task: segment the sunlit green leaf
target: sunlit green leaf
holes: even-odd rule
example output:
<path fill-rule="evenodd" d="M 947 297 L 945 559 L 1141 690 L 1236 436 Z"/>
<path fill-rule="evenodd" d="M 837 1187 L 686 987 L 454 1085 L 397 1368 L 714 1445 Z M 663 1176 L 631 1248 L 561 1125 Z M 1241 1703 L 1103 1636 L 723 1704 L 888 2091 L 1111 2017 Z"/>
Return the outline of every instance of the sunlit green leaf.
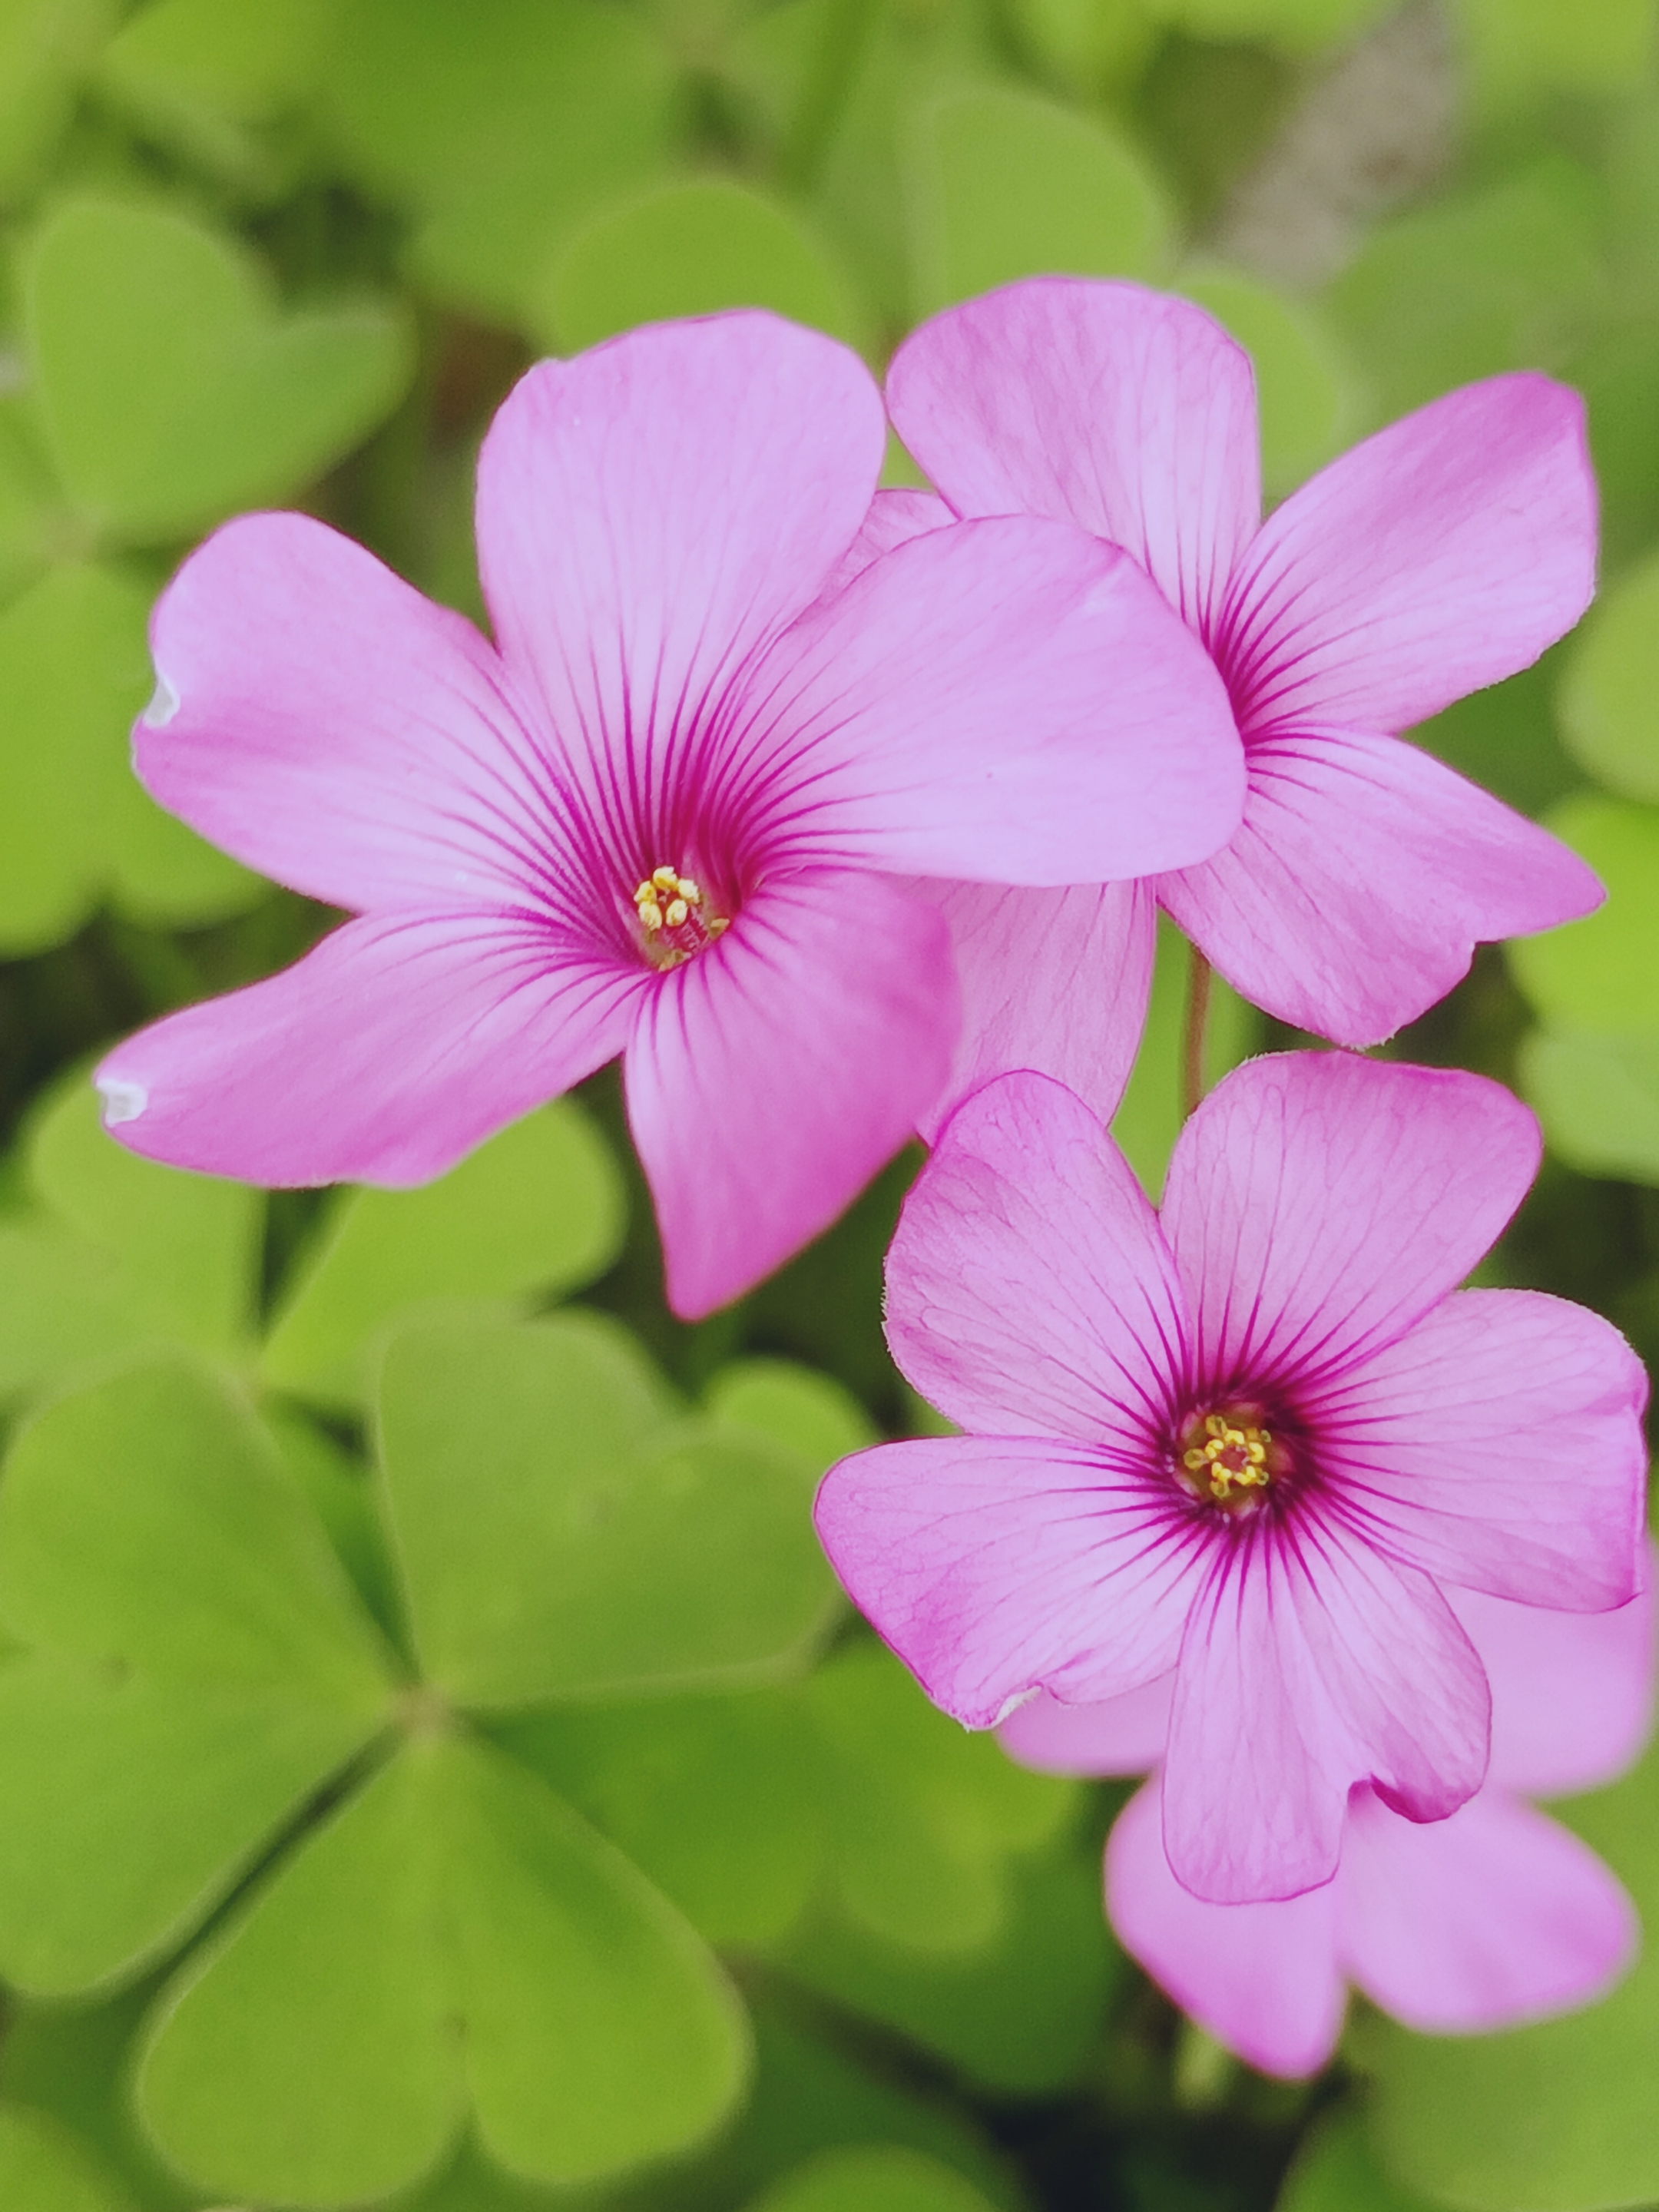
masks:
<path fill-rule="evenodd" d="M 208 2186 L 296 2203 L 330 2204 L 385 2192 L 434 2165 L 471 2103 L 484 2146 L 511 2169 L 553 2182 L 586 2181 L 682 2147 L 709 2129 L 740 2090 L 748 2054 L 742 2012 L 712 1959 L 669 1905 L 530 1776 L 484 1747 L 433 1735 L 416 1740 L 258 1889 L 164 2004 L 140 2066 L 139 2099 L 167 2154 Z"/>
<path fill-rule="evenodd" d="M 1659 811 L 1588 794 L 1568 800 L 1548 817 L 1547 824 L 1595 868 L 1610 894 L 1603 908 L 1583 920 L 1510 945 L 1507 956 L 1522 990 L 1544 1020 L 1563 1030 L 1618 1036 L 1659 1030 L 1659 964 L 1653 953 L 1659 939 Z"/>
<path fill-rule="evenodd" d="M 1577 639 L 1559 695 L 1563 734 L 1574 757 L 1591 775 L 1621 795 L 1650 803 L 1659 801 L 1659 559 L 1650 559 L 1599 601 Z"/>
<path fill-rule="evenodd" d="M 392 1319 L 422 1310 L 477 1301 L 510 1307 L 567 1292 L 605 1271 L 620 1247 L 624 1218 L 621 1177 L 603 1140 L 574 1101 L 559 1100 L 511 1126 L 435 1182 L 409 1191 L 358 1190 L 337 1200 L 318 1247 L 285 1297 L 265 1350 L 263 1371 L 270 1382 L 327 1404 L 357 1405 L 370 1388 L 380 1334 Z"/>
<path fill-rule="evenodd" d="M 892 2145 L 827 2151 L 775 2184 L 746 2212 L 991 2212 L 988 2201 L 962 2174 L 920 2153 Z"/>
<path fill-rule="evenodd" d="M 846 1389 L 829 1376 L 787 1360 L 753 1358 L 732 1363 L 718 1372 L 704 1394 L 703 1405 L 709 1416 L 724 1423 L 752 1428 L 804 1457 L 820 1474 L 842 1456 L 875 1443 L 878 1437 L 864 1409 Z"/>
<path fill-rule="evenodd" d="M 400 315 L 378 304 L 283 310 L 259 265 L 231 240 L 171 210 L 84 194 L 66 200 L 51 213 L 31 243 L 25 285 L 29 344 L 50 440 L 68 489 L 88 517 L 112 538 L 139 542 L 170 539 L 212 521 L 234 507 L 292 493 L 355 446 L 395 404 L 411 369 L 408 331 Z"/>
<path fill-rule="evenodd" d="M 700 1419 L 664 1424 L 662 1389 L 630 1343 L 590 1316 L 531 1325 L 462 1322 L 413 1328 L 392 1340 L 382 1377 L 379 1430 L 387 1504 L 407 1588 L 416 1641 L 429 1680 L 461 1702 L 501 1706 L 564 1697 L 752 1679 L 804 1656 L 836 1602 L 808 1516 L 815 1468 L 754 1431 Z"/>
<path fill-rule="evenodd" d="M 1158 272 L 1168 253 L 1170 217 L 1163 191 L 1139 155 L 1100 125 L 1024 92 L 1001 88 L 945 95 L 926 107 L 915 120 L 911 234 L 917 305 L 929 310 L 1023 276 L 1045 273 L 1145 276 Z"/>
<path fill-rule="evenodd" d="M 51 2119 L 17 2106 L 0 2106 L 0 2201 L 21 2212 L 127 2212 L 128 2201 L 100 2170 L 75 2137 Z"/>
<path fill-rule="evenodd" d="M 1522 1044 L 1520 1063 L 1521 1089 L 1543 1124 L 1549 1146 L 1567 1164 L 1581 1171 L 1659 1183 L 1659 1034 L 1609 1037 L 1551 1028 L 1533 1032 Z"/>
<path fill-rule="evenodd" d="M 706 178 L 672 183 L 598 214 L 570 239 L 544 278 L 527 294 L 529 328 L 548 345 L 568 354 L 640 323 L 736 307 L 765 307 L 854 343 L 862 337 L 861 319 L 847 279 L 826 250 L 795 215 L 778 203 L 728 179 Z"/>
<path fill-rule="evenodd" d="M 1585 94 L 1624 92 L 1638 82 L 1650 56 L 1654 27 L 1650 0 L 1597 0 L 1582 9 L 1561 4 L 1561 0 L 1456 0 L 1455 11 L 1480 99 L 1491 108 L 1510 107 L 1543 93 L 1559 90 Z"/>
<path fill-rule="evenodd" d="M 80 75 L 119 15 L 119 0 L 9 0 L 0 10 L 0 201 L 15 197 L 33 182 L 73 113 Z"/>
<path fill-rule="evenodd" d="M 28 1650 L 0 1668 L 0 1784 L 9 1811 L 0 1828 L 0 1954 L 9 1978 L 35 1992 L 72 1991 L 128 1972 L 187 1930 L 234 1880 L 271 1831 L 375 1730 L 388 1696 L 382 1651 L 310 1513 L 252 1419 L 219 1386 L 183 1366 L 158 1364 L 58 1401 L 21 1433 L 0 1490 L 0 1626 Z"/>

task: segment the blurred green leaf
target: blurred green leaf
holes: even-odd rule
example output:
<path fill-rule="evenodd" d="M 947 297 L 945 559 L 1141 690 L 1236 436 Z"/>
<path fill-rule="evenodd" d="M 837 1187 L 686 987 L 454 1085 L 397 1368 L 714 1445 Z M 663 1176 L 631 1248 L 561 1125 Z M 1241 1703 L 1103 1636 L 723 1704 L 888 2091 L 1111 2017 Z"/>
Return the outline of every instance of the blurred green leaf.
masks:
<path fill-rule="evenodd" d="M 703 1396 L 704 1409 L 711 1418 L 724 1424 L 754 1429 L 807 1460 L 820 1474 L 840 1458 L 877 1443 L 878 1434 L 864 1408 L 847 1389 L 830 1376 L 788 1360 L 752 1358 L 732 1363 L 714 1375 Z"/>
<path fill-rule="evenodd" d="M 516 324 L 526 297 L 564 235 L 586 213 L 660 172 L 680 132 L 680 96 L 665 52 L 636 15 L 590 0 L 486 0 L 459 9 L 450 0 L 341 0 L 321 81 L 325 108 L 349 167 L 369 188 L 398 196 L 423 215 L 411 248 L 415 276 L 437 296 L 490 319 Z"/>
<path fill-rule="evenodd" d="M 1010 1856 L 1040 1846 L 1057 1832 L 1076 1802 L 1075 1785 L 1014 1766 L 988 1734 L 971 1734 L 933 1707 L 908 1673 L 880 1647 L 859 1644 L 836 1654 L 807 1681 L 805 1695 L 828 1748 L 832 1893 L 847 1919 L 890 1943 L 923 1953 L 961 1953 L 981 1948 L 996 1939 L 1010 1911 Z"/>
<path fill-rule="evenodd" d="M 1170 1154 L 1182 1127 L 1185 1028 L 1191 981 L 1192 951 L 1175 927 L 1160 913 L 1152 994 L 1139 1054 L 1110 1131 L 1155 1204 L 1160 1194 Z M 1261 1018 L 1217 975 L 1212 975 L 1204 1054 L 1204 1075 L 1207 1089 L 1261 1045 Z"/>
<path fill-rule="evenodd" d="M 1316 311 L 1234 270 L 1200 265 L 1182 271 L 1179 289 L 1217 318 L 1251 355 L 1257 386 L 1264 492 L 1270 500 L 1281 497 L 1337 453 L 1358 412 L 1353 370 Z"/>
<path fill-rule="evenodd" d="M 1321 2118 L 1303 2142 L 1275 2202 L 1274 2212 L 1433 2212 L 1432 2202 L 1405 2189 L 1379 2167 L 1366 2141 L 1362 2119 L 1352 2106 L 1344 2103 Z"/>
<path fill-rule="evenodd" d="M 1659 803 L 1659 557 L 1653 557 L 1625 578 L 1595 606 L 1575 641 L 1559 696 L 1563 736 L 1573 757 L 1588 773 L 1623 797 Z"/>
<path fill-rule="evenodd" d="M 286 183 L 290 163 L 280 158 L 270 127 L 294 113 L 313 85 L 331 0 L 156 0 L 129 20 L 100 56 L 95 77 L 100 93 L 139 129 L 243 189 L 263 193 Z"/>
<path fill-rule="evenodd" d="M 210 2187 L 313 2205 L 375 2196 L 416 2178 L 439 2160 L 470 2101 L 485 2147 L 512 2170 L 551 2182 L 584 2182 L 682 2148 L 708 2130 L 740 2091 L 748 2060 L 743 2014 L 711 1957 L 661 1898 L 528 1775 L 484 1747 L 434 1735 L 416 1740 L 262 1887 L 202 1954 L 159 2014 L 140 2063 L 138 2094 L 147 2119 L 170 2156 Z"/>
<path fill-rule="evenodd" d="M 1654 26 L 1651 0 L 1597 0 L 1584 8 L 1563 5 L 1559 0 L 1457 0 L 1455 11 L 1480 102 L 1490 108 L 1510 107 L 1547 92 L 1621 93 L 1638 83 L 1652 54 Z"/>
<path fill-rule="evenodd" d="M 1431 204 L 1377 227 L 1324 297 L 1338 331 L 1348 339 L 1372 386 L 1379 420 L 1401 414 L 1454 387 L 1512 368 L 1561 368 L 1583 340 L 1586 319 L 1599 300 L 1603 279 L 1599 236 L 1604 210 L 1594 179 L 1561 155 L 1547 155 L 1505 179 L 1461 198 Z"/>
<path fill-rule="evenodd" d="M 149 595 L 113 569 L 72 564 L 51 570 L 0 615 L 0 945 L 10 951 L 32 951 L 68 935 L 106 893 L 146 920 L 185 924 L 220 918 L 261 895 L 261 882 L 156 807 L 136 781 L 130 763 L 130 726 L 153 685 L 144 635 Z"/>
<path fill-rule="evenodd" d="M 1460 773 L 1527 815 L 1536 817 L 1582 786 L 1582 777 L 1559 743 L 1551 695 L 1562 647 L 1506 681 L 1466 696 L 1408 735 Z"/>
<path fill-rule="evenodd" d="M 268 1382 L 330 1406 L 355 1407 L 369 1394 L 380 1334 L 392 1318 L 464 1302 L 514 1307 L 563 1294 L 604 1272 L 622 1246 L 624 1202 L 621 1176 L 602 1139 L 576 1102 L 562 1098 L 514 1123 L 434 1183 L 409 1191 L 355 1190 L 337 1199 L 318 1246 L 288 1289 L 265 1350 L 262 1370 Z"/>
<path fill-rule="evenodd" d="M 407 1588 L 416 1641 L 429 1680 L 463 1702 L 495 1705 L 753 1680 L 803 1659 L 836 1607 L 836 1592 L 812 1533 L 808 1510 L 816 1468 L 753 1431 L 692 1419 L 664 1425 L 661 1389 L 634 1346 L 588 1316 L 532 1325 L 460 1322 L 413 1328 L 392 1340 L 382 1376 L 380 1431 L 387 1508 Z"/>
<path fill-rule="evenodd" d="M 0 203 L 21 196 L 37 179 L 73 113 L 80 76 L 118 18 L 121 0 L 7 0 L 0 9 Z"/>
<path fill-rule="evenodd" d="M 70 2133 L 51 2119 L 16 2106 L 0 2106 L 0 2202 L 16 2208 L 16 2212 L 128 2212 L 127 2201 L 103 2174 Z"/>
<path fill-rule="evenodd" d="M 1585 919 L 1509 945 L 1508 960 L 1524 994 L 1544 1020 L 1562 1030 L 1613 1036 L 1659 1030 L 1659 964 L 1653 954 L 1659 939 L 1659 811 L 1588 793 L 1568 800 L 1547 817 L 1547 825 L 1594 867 L 1608 890 L 1607 903 Z"/>
<path fill-rule="evenodd" d="M 1220 41 L 1260 40 L 1298 50 L 1314 50 L 1334 40 L 1355 35 L 1387 9 L 1389 0 L 1148 0 L 1149 13 L 1197 38 Z"/>
<path fill-rule="evenodd" d="M 496 1725 L 495 1734 L 624 1850 L 712 1944 L 762 1946 L 778 1942 L 798 1921 L 818 1878 L 824 1854 L 824 1771 L 797 1692 L 763 1690 L 717 1698 L 672 1698 L 636 1705 L 563 1708 L 514 1717 Z"/>
<path fill-rule="evenodd" d="M 4 604 L 59 556 L 72 556 L 88 534 L 65 507 L 63 495 L 47 459 L 36 411 L 30 407 L 26 393 L 3 386 L 26 375 L 25 366 L 8 345 L 0 345 L 0 605 Z"/>
<path fill-rule="evenodd" d="M 568 354 L 640 323 L 744 307 L 765 307 L 855 344 L 864 338 L 863 321 L 845 276 L 799 217 L 784 206 L 730 179 L 705 178 L 673 182 L 596 215 L 571 237 L 548 274 L 526 293 L 528 327 L 541 342 Z"/>
<path fill-rule="evenodd" d="M 1161 270 L 1170 252 L 1171 217 L 1163 190 L 1138 155 L 1105 129 L 1065 107 L 1009 88 L 945 94 L 926 106 L 915 123 L 910 233 L 917 303 L 926 312 L 1024 276 L 1045 273 L 1151 277 Z"/>
<path fill-rule="evenodd" d="M 991 2212 L 988 2201 L 962 2174 L 918 2152 L 891 2145 L 826 2151 L 772 2186 L 748 2209 L 748 2212 Z"/>
<path fill-rule="evenodd" d="M 169 540 L 210 523 L 237 507 L 293 493 L 352 448 L 396 404 L 412 369 L 410 335 L 403 317 L 380 303 L 283 310 L 259 265 L 231 239 L 169 210 L 83 194 L 62 201 L 33 236 L 24 278 L 28 340 L 48 434 L 66 486 L 88 520 L 113 539 L 141 543 Z"/>
<path fill-rule="evenodd" d="M 389 1692 L 382 1647 L 360 1612 L 314 1519 L 248 1414 L 217 1384 L 184 1366 L 155 1364 L 59 1401 L 21 1432 L 0 1492 L 0 1625 L 29 1650 L 0 1668 L 0 1784 L 9 1812 L 0 1828 L 0 1957 L 11 1980 L 35 1993 L 81 1990 L 130 1972 L 185 1933 L 243 1871 L 266 1837 L 381 1725 Z"/>
<path fill-rule="evenodd" d="M 1650 1946 L 1628 1978 L 1606 2000 L 1566 2017 L 1510 2033 L 1462 2039 L 1419 2038 L 1376 2015 L 1367 2017 L 1356 2048 L 1370 2081 L 1369 2140 L 1387 2172 L 1409 2190 L 1478 2212 L 1597 2212 L 1650 2203 L 1659 2195 L 1659 2136 L 1653 2127 L 1653 2051 L 1659 2047 L 1659 1958 Z M 1659 1752 L 1651 1747 L 1637 1769 L 1611 1788 L 1557 1809 L 1624 1881 L 1648 1925 L 1659 1911 Z"/>
<path fill-rule="evenodd" d="M 1054 2094 L 1076 2082 L 1097 2048 L 1108 1994 L 1122 1970 L 1122 1959 L 1105 1924 L 1098 1852 L 1084 1856 L 1064 1839 L 1056 1846 L 1012 1860 L 1007 1876 L 1008 1911 L 991 1944 L 964 1957 L 921 1954 L 831 1916 L 811 1923 L 784 1955 L 788 1972 L 850 2009 L 892 2027 L 946 2058 L 969 2079 L 1007 2095 Z"/>
<path fill-rule="evenodd" d="M 1616 1176 L 1659 1184 L 1659 1035 L 1616 1037 L 1576 1033 L 1568 1028 L 1550 1027 L 1533 1032 L 1521 1044 L 1520 1088 L 1540 1117 L 1551 1148 L 1568 1165 L 1586 1174 Z"/>

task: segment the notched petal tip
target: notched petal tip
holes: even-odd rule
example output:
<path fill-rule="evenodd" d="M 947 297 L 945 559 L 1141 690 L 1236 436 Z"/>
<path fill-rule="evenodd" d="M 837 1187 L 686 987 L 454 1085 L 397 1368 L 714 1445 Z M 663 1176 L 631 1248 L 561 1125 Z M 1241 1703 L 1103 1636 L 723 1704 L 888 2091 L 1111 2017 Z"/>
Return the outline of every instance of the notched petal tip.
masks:
<path fill-rule="evenodd" d="M 101 1120 L 104 1127 L 108 1129 L 135 1121 L 145 1112 L 149 1103 L 149 1089 L 140 1083 L 108 1075 L 100 1075 L 94 1078 L 94 1085 L 102 1101 Z"/>

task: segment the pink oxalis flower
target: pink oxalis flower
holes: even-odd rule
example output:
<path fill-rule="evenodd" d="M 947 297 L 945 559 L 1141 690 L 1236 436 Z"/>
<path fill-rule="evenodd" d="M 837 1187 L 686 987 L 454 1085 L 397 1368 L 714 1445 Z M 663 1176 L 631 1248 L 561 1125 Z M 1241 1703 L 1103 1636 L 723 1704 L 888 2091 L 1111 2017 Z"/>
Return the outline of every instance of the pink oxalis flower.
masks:
<path fill-rule="evenodd" d="M 148 1157 L 269 1184 L 422 1182 L 493 1132 L 621 1053 L 631 1127 L 658 1206 L 672 1304 L 696 1316 L 740 1292 L 829 1222 L 933 1105 L 957 1038 L 957 993 L 945 922 L 908 879 L 934 875 L 1042 887 L 1198 860 L 1237 826 L 1243 786 L 1221 685 L 1133 562 L 1068 525 L 1012 518 L 920 538 L 823 596 L 870 508 L 885 439 L 879 392 L 850 351 L 767 314 L 742 313 L 644 330 L 527 374 L 497 415 L 479 459 L 477 538 L 495 645 L 322 524 L 297 514 L 252 515 L 227 526 L 187 561 L 158 604 L 151 631 L 159 692 L 136 730 L 136 767 L 152 795 L 254 868 L 355 915 L 286 974 L 164 1020 L 116 1049 L 98 1074 L 114 1133 Z"/>
<path fill-rule="evenodd" d="M 1188 1890 L 1218 1903 L 1290 1896 L 1331 1878 L 1353 1784 L 1418 1821 L 1443 1819 L 1478 1790 L 1487 1769 L 1487 1679 L 1442 1584 L 1575 1612 L 1615 1607 L 1632 1595 L 1644 1480 L 1643 1369 L 1615 1331 L 1589 1311 L 1529 1291 L 1455 1291 L 1523 1196 L 1540 1158 L 1535 1121 L 1504 1089 L 1476 1076 L 1304 1053 L 1247 1062 L 1206 1099 L 1176 1143 L 1160 1218 L 1086 1105 L 1045 1076 L 1015 1073 L 986 1086 L 951 1117 L 906 1206 L 887 1263 L 889 1342 L 908 1378 L 966 1434 L 885 1444 L 838 1463 L 819 1492 L 818 1530 L 848 1590 L 938 1703 L 971 1727 L 990 1726 L 1037 1689 L 1070 1704 L 1100 1701 L 1174 1675 L 1161 1812 L 1170 1863 Z"/>
<path fill-rule="evenodd" d="M 1106 1907 L 1121 1942 L 1184 2009 L 1255 2067 L 1291 2078 L 1316 2071 L 1335 2049 L 1350 1983 L 1406 2025 L 1428 2034 L 1486 2032 L 1547 2016 L 1599 1996 L 1633 1960 L 1639 1932 L 1635 1911 L 1621 1885 L 1579 1838 L 1526 1802 L 1527 1797 L 1573 1795 L 1613 1780 L 1636 1758 L 1651 1728 L 1655 1659 L 1650 1563 L 1640 1596 L 1606 1614 L 1565 1614 L 1456 1590 L 1450 1603 L 1482 1660 L 1492 1698 L 1492 1755 L 1486 1786 L 1443 1822 L 1417 1825 L 1390 1811 L 1370 1789 L 1357 1788 L 1348 1803 L 1340 1866 L 1332 1882 L 1286 1900 L 1223 1906 L 1200 1901 L 1175 1881 L 1162 1844 L 1162 1787 L 1156 1774 L 1115 1822 L 1105 1852 Z M 1011 1756 L 1044 1771 L 1093 1775 L 1139 1772 L 1162 1759 L 1170 1710 L 1168 1679 L 1098 1706 L 1066 1706 L 1042 1696 L 1011 1716 L 1000 1735 Z"/>
<path fill-rule="evenodd" d="M 1012 1034 L 977 1060 L 981 1074 L 1024 1064 L 1064 1079 L 1109 1115 L 1126 1077 L 1149 981 L 1155 900 L 1244 995 L 1286 1021 L 1351 1046 L 1377 1042 L 1437 1000 L 1467 971 L 1474 943 L 1535 931 L 1589 912 L 1601 895 L 1591 872 L 1559 842 L 1395 733 L 1528 665 L 1577 621 L 1594 592 L 1597 507 L 1577 395 L 1536 374 L 1504 375 L 1449 394 L 1362 443 L 1300 489 L 1262 524 L 1254 379 L 1247 355 L 1198 307 L 1127 283 L 1054 278 L 1024 281 L 938 315 L 900 346 L 887 380 L 897 432 L 943 495 L 883 493 L 866 535 L 873 548 L 954 518 L 1021 513 L 1066 518 L 1131 552 L 1209 650 L 1227 684 L 1249 773 L 1243 823 L 1224 848 L 1195 866 L 1144 871 L 1146 885 L 1066 893 L 1066 931 L 1056 933 L 1056 894 L 1032 902 L 966 892 L 958 920 L 969 1003 Z M 1044 984 L 1064 935 L 1085 984 L 1063 1015 Z"/>

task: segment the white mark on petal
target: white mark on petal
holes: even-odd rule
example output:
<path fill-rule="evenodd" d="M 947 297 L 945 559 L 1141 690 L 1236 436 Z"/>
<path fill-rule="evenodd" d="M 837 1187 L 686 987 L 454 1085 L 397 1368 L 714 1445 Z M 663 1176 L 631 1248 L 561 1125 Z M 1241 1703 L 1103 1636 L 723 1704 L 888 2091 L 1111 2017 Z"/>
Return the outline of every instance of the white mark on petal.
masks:
<path fill-rule="evenodd" d="M 165 727 L 175 717 L 181 703 L 179 696 L 165 676 L 157 669 L 155 689 L 149 703 L 143 711 L 141 719 L 146 726 L 156 728 Z"/>
<path fill-rule="evenodd" d="M 111 1077 L 102 1077 L 96 1079 L 96 1086 L 103 1100 L 102 1121 L 105 1127 L 112 1127 L 136 1120 L 146 1110 L 149 1099 L 148 1087 L 137 1083 Z"/>

